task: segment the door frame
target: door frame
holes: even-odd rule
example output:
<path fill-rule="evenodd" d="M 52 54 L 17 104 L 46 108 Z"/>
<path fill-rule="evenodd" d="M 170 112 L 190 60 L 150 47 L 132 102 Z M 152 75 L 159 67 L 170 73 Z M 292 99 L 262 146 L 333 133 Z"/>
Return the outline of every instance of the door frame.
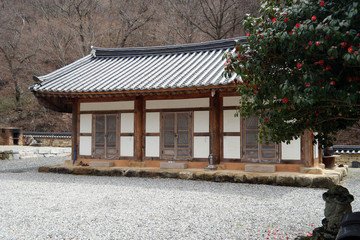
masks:
<path fill-rule="evenodd" d="M 243 162 L 272 163 L 280 163 L 280 144 L 273 143 L 275 144 L 275 158 L 264 158 L 262 152 L 262 148 L 265 143 L 261 143 L 257 142 L 257 146 L 258 156 L 257 158 L 248 158 L 246 155 L 246 132 L 247 134 L 246 121 L 248 119 L 242 118 L 241 119 L 241 159 Z M 259 137 L 259 134 L 257 129 L 256 131 L 257 133 L 257 137 Z M 259 122 L 257 124 L 259 127 Z"/>
<path fill-rule="evenodd" d="M 161 117 L 160 124 L 160 159 L 174 160 L 175 161 L 192 160 L 193 158 L 193 111 L 173 111 L 169 112 L 165 111 L 167 112 L 160 112 L 160 119 Z M 164 129 L 165 125 L 164 120 L 164 115 L 169 114 L 174 114 L 174 129 L 175 135 L 177 135 L 178 117 L 177 119 L 178 114 L 184 114 L 184 113 L 189 115 L 188 122 L 188 155 L 186 156 L 178 156 L 177 153 L 178 148 L 178 144 L 176 140 L 177 138 L 174 139 L 174 153 L 175 154 L 171 155 L 164 154 Z"/>
<path fill-rule="evenodd" d="M 118 159 L 120 155 L 120 138 L 119 134 L 120 128 L 120 119 L 119 114 L 93 114 L 93 118 L 92 123 L 93 130 L 92 139 L 93 139 L 92 144 L 92 158 L 107 159 Z M 96 132 L 97 134 L 96 127 L 96 117 L 99 116 L 104 116 L 104 130 L 105 128 L 104 135 L 104 154 L 96 154 Z M 115 130 L 115 153 L 113 154 L 108 154 L 107 149 L 107 117 L 109 117 L 110 116 L 115 116 L 115 125 L 116 123 Z"/>

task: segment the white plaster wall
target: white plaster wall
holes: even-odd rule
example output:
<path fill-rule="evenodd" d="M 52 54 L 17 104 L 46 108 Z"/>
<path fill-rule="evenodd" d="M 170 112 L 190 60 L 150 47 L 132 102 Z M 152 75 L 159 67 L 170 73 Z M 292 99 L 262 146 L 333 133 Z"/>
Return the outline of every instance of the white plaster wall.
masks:
<path fill-rule="evenodd" d="M 223 131 L 226 132 L 240 132 L 240 117 L 235 117 L 234 115 L 236 112 L 236 110 L 224 110 L 223 113 Z"/>
<path fill-rule="evenodd" d="M 198 136 L 194 137 L 194 158 L 208 158 L 208 157 L 210 153 L 210 138 L 207 136 Z"/>
<path fill-rule="evenodd" d="M 119 110 L 133 110 L 134 108 L 134 101 L 119 101 L 117 102 L 92 102 L 80 103 L 80 111 L 100 111 Z"/>
<path fill-rule="evenodd" d="M 146 132 L 149 133 L 159 133 L 160 131 L 160 113 L 158 112 L 153 112 L 149 113 L 146 113 Z"/>
<path fill-rule="evenodd" d="M 132 136 L 121 136 L 120 139 L 120 155 L 123 156 L 134 156 L 134 137 Z"/>
<path fill-rule="evenodd" d="M 224 97 L 223 100 L 223 106 L 239 106 L 240 96 L 232 96 L 228 97 Z"/>
<path fill-rule="evenodd" d="M 205 107 L 209 107 L 209 98 L 196 98 L 192 99 L 182 99 L 162 100 L 150 100 L 146 101 L 146 109 L 166 109 L 187 108 L 192 108 Z"/>
<path fill-rule="evenodd" d="M 281 159 L 286 160 L 301 160 L 301 138 L 298 138 L 298 139 L 291 141 L 290 144 L 282 143 L 281 146 Z"/>
<path fill-rule="evenodd" d="M 121 127 L 120 132 L 123 133 L 133 133 L 134 131 L 134 113 L 122 113 L 121 116 L 121 122 L 120 120 Z"/>
<path fill-rule="evenodd" d="M 159 151 L 160 145 L 160 137 L 158 136 L 146 136 L 145 142 L 146 140 L 145 147 L 145 156 L 148 157 L 159 157 L 160 155 Z"/>
<path fill-rule="evenodd" d="M 208 133 L 209 131 L 209 123 L 210 125 L 209 118 L 209 111 L 194 111 L 194 132 L 203 132 Z"/>
<path fill-rule="evenodd" d="M 90 136 L 80 136 L 79 141 L 79 154 L 82 155 L 88 156 L 92 155 L 92 137 Z"/>
<path fill-rule="evenodd" d="M 317 142 L 313 147 L 314 149 L 313 148 L 314 158 L 318 158 L 319 157 L 319 153 L 318 148 L 319 147 L 318 144 Z"/>
<path fill-rule="evenodd" d="M 91 133 L 92 131 L 92 114 L 80 114 L 80 133 Z"/>
<path fill-rule="evenodd" d="M 241 141 L 240 136 L 224 136 L 223 141 L 223 152 L 224 158 L 239 159 L 240 159 L 240 147 Z"/>

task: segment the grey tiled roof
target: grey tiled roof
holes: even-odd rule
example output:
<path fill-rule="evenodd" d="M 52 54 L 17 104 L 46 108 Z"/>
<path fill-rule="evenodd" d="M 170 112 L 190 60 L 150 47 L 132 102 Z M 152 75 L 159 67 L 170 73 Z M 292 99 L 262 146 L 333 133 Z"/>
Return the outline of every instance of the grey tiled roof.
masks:
<path fill-rule="evenodd" d="M 360 154 L 360 146 L 358 145 L 335 145 L 334 144 L 333 149 L 336 154 Z"/>
<path fill-rule="evenodd" d="M 224 68 L 222 57 L 225 51 L 231 51 L 234 46 L 234 39 L 225 39 L 216 41 L 192 44 L 188 44 L 158 47 L 124 48 L 99 48 L 93 47 L 91 54 L 80 59 L 62 68 L 43 76 L 33 76 L 37 83 L 30 88 L 33 92 L 68 93 L 89 93 L 154 90 L 190 88 L 195 87 L 206 87 L 232 84 L 233 79 L 228 79 L 222 76 Z M 236 38 L 244 43 L 246 38 Z"/>
<path fill-rule="evenodd" d="M 31 137 L 44 138 L 71 138 L 72 134 L 71 132 L 23 132 L 23 136 L 26 137 L 33 136 Z"/>

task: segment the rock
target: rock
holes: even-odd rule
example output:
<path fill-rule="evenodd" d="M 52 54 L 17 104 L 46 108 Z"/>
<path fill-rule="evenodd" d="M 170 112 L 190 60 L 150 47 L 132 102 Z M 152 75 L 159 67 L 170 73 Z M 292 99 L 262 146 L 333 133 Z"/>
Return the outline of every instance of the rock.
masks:
<path fill-rule="evenodd" d="M 334 185 L 336 186 L 331 187 L 328 191 L 323 194 L 323 199 L 326 203 L 325 204 L 325 208 L 324 213 L 325 217 L 322 221 L 323 226 L 315 229 L 312 235 L 313 235 L 312 240 L 334 240 L 336 237 L 340 228 L 342 221 L 347 214 L 352 213 L 351 203 L 354 199 L 347 189 L 339 185 Z"/>
<path fill-rule="evenodd" d="M 214 180 L 215 174 L 214 172 L 198 172 L 195 174 L 195 178 L 201 180 L 209 181 L 213 181 Z"/>
<path fill-rule="evenodd" d="M 151 178 L 156 177 L 156 175 L 153 171 L 143 170 L 139 170 L 136 172 L 136 176 L 138 177 Z"/>
<path fill-rule="evenodd" d="M 184 179 L 189 180 L 194 179 L 194 173 L 190 172 L 179 172 L 179 175 L 180 179 Z"/>
<path fill-rule="evenodd" d="M 317 188 L 326 188 L 328 189 L 337 184 L 337 182 L 334 178 L 327 176 L 318 176 L 313 178 L 312 187 Z"/>
<path fill-rule="evenodd" d="M 39 167 L 38 172 L 45 172 L 46 173 L 50 172 L 50 168 L 48 167 Z"/>
<path fill-rule="evenodd" d="M 130 169 L 129 169 L 124 172 L 124 176 L 129 177 L 136 177 L 136 170 Z"/>
<path fill-rule="evenodd" d="M 215 182 L 234 182 L 234 176 L 232 175 L 220 173 L 216 173 L 218 174 L 215 174 L 214 179 Z"/>
<path fill-rule="evenodd" d="M 179 177 L 179 173 L 178 172 L 166 171 L 159 171 L 161 172 L 157 172 L 158 176 L 161 178 L 177 178 Z"/>
<path fill-rule="evenodd" d="M 246 178 L 244 174 L 235 174 L 234 177 L 234 182 L 237 183 L 244 183 L 246 182 Z"/>
<path fill-rule="evenodd" d="M 314 168 L 304 167 L 300 167 L 300 173 L 313 174 L 322 174 L 323 172 L 322 168 Z"/>
<path fill-rule="evenodd" d="M 295 183 L 295 177 L 292 175 L 280 175 L 276 176 L 276 184 L 282 186 L 293 186 Z"/>
<path fill-rule="evenodd" d="M 254 181 L 258 184 L 266 184 L 271 185 L 275 183 L 275 176 L 271 175 L 259 175 L 255 177 L 254 176 Z"/>
<path fill-rule="evenodd" d="M 295 176 L 295 186 L 304 187 L 310 187 L 312 184 L 313 178 L 309 176 L 303 175 L 298 175 L 300 176 Z"/>

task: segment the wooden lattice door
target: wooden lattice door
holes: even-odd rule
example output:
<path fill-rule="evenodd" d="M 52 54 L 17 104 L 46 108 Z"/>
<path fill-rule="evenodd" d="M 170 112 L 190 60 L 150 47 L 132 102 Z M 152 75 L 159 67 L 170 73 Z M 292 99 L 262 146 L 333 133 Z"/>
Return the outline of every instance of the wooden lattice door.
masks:
<path fill-rule="evenodd" d="M 94 120 L 95 132 L 93 148 L 93 156 L 101 158 L 113 158 L 117 156 L 119 152 L 118 149 L 118 138 L 117 133 L 118 125 L 117 123 L 118 119 L 117 115 L 95 115 Z"/>
<path fill-rule="evenodd" d="M 191 113 L 187 112 L 182 112 L 180 113 L 162 113 L 161 149 L 161 154 L 162 158 L 169 159 L 177 160 L 190 159 L 192 154 L 192 145 L 191 140 L 192 136 L 191 125 Z"/>
<path fill-rule="evenodd" d="M 279 146 L 273 142 L 269 142 L 268 144 L 264 143 L 266 142 L 260 143 L 256 140 L 259 136 L 258 129 L 258 118 L 254 116 L 243 120 L 243 146 L 242 144 L 243 152 L 243 158 L 245 161 L 258 162 L 270 163 L 274 163 L 279 161 Z"/>

